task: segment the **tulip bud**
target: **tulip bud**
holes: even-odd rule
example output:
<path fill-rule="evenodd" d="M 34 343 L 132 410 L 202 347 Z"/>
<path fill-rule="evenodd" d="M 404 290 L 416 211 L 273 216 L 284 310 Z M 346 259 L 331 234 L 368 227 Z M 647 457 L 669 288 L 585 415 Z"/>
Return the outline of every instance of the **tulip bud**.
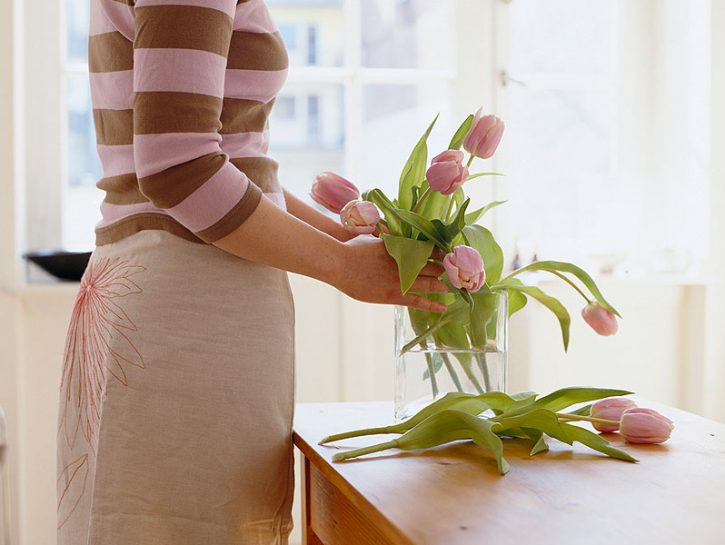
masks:
<path fill-rule="evenodd" d="M 463 288 L 470 292 L 475 292 L 479 290 L 485 282 L 485 275 L 484 264 L 481 256 L 477 250 L 468 246 L 462 245 L 454 247 L 453 252 L 447 254 L 443 260 L 443 265 L 446 272 L 452 285 L 457 288 Z"/>
<path fill-rule="evenodd" d="M 594 302 L 587 305 L 582 311 L 582 316 L 586 323 L 590 325 L 594 331 L 600 335 L 605 336 L 614 335 L 618 329 L 618 324 L 615 315 L 611 312 L 602 307 L 599 303 Z"/>
<path fill-rule="evenodd" d="M 347 232 L 358 234 L 371 234 L 375 232 L 376 226 L 380 219 L 380 214 L 376 206 L 371 202 L 359 200 L 355 200 L 347 203 L 340 212 L 341 223 Z"/>
<path fill-rule="evenodd" d="M 345 178 L 331 172 L 324 172 L 316 177 L 311 189 L 310 195 L 315 201 L 334 213 L 339 214 L 344 206 L 349 202 L 360 198 L 360 193 L 357 187 Z"/>
<path fill-rule="evenodd" d="M 629 409 L 636 407 L 636 403 L 631 399 L 622 397 L 613 397 L 596 401 L 591 408 L 591 417 L 619 422 L 624 412 Z M 592 424 L 595 429 L 604 433 L 618 431 L 619 425 L 611 425 L 593 422 Z"/>
<path fill-rule="evenodd" d="M 431 166 L 427 169 L 426 177 L 432 190 L 442 193 L 444 195 L 449 195 L 456 191 L 468 178 L 468 168 L 463 164 L 464 156 L 463 152 L 456 150 L 446 150 L 432 159 Z"/>
<path fill-rule="evenodd" d="M 633 408 L 625 411 L 621 417 L 620 428 L 620 432 L 629 443 L 661 443 L 667 440 L 670 436 L 674 426 L 672 421 L 658 412 L 651 409 L 641 408 Z"/>
<path fill-rule="evenodd" d="M 490 158 L 495 152 L 501 140 L 504 130 L 504 124 L 502 120 L 493 115 L 481 116 L 480 108 L 476 113 L 470 130 L 464 140 L 463 147 L 470 153 L 480 158 L 485 159 Z"/>

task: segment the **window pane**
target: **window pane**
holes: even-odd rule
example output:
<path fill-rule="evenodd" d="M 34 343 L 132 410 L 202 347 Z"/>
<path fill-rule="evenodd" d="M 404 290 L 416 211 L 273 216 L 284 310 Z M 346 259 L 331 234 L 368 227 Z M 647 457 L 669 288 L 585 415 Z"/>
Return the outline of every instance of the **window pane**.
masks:
<path fill-rule="evenodd" d="M 343 64 L 344 52 L 344 15 L 343 0 L 266 0 L 286 45 L 292 66 L 339 66 Z"/>
<path fill-rule="evenodd" d="M 344 115 L 343 86 L 336 84 L 297 84 L 286 86 L 277 99 L 270 120 L 270 155 L 280 163 L 280 180 L 282 184 L 300 197 L 306 196 L 314 177 L 322 171 L 331 170 L 342 173 L 344 158 L 344 136 L 345 126 Z"/>
<path fill-rule="evenodd" d="M 364 66 L 379 68 L 402 68 L 447 69 L 455 65 L 455 10 L 451 9 L 451 2 L 443 2 L 439 0 L 362 0 L 361 5 L 362 27 L 362 61 Z"/>
<path fill-rule="evenodd" d="M 87 75 L 68 75 L 66 89 L 67 135 L 67 152 L 68 182 L 70 186 L 93 185 L 101 176 L 101 165 L 97 155 L 90 95 L 90 89 Z"/>
<path fill-rule="evenodd" d="M 66 32 L 66 58 L 67 62 L 76 63 L 74 62 L 83 63 L 87 62 L 87 37 L 89 25 L 89 0 L 66 0 L 66 14 L 65 18 Z"/>
<path fill-rule="evenodd" d="M 616 20 L 616 2 L 602 2 L 598 0 L 548 0 L 544 2 L 536 0 L 517 0 L 511 3 L 511 58 L 510 69 L 514 77 L 532 74 L 550 75 L 555 74 L 585 76 L 597 75 L 610 69 L 614 48 L 614 31 Z"/>
<path fill-rule="evenodd" d="M 439 120 L 429 138 L 429 158 L 445 149 L 453 133 L 452 127 L 455 123 L 450 114 L 450 93 L 449 84 L 445 82 L 432 82 L 418 85 L 368 85 L 363 88 L 363 100 L 361 148 L 358 152 L 361 159 L 361 171 L 360 186 L 365 189 L 377 187 L 382 189 L 392 198 L 397 195 L 397 186 L 401 170 L 414 146 L 436 113 L 441 112 Z"/>

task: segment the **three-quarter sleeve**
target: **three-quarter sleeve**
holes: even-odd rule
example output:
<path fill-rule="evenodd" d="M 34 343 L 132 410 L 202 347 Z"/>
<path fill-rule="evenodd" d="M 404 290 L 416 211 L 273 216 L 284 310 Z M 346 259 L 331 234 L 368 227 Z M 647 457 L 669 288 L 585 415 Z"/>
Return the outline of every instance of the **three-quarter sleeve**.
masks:
<path fill-rule="evenodd" d="M 259 188 L 231 163 L 221 148 L 220 119 L 223 104 L 225 73 L 232 34 L 236 0 L 137 0 L 135 4 L 135 23 L 133 81 L 133 149 L 135 166 L 141 192 L 156 206 L 163 210 L 205 242 L 213 242 L 229 234 L 246 220 L 258 206 L 262 194 Z"/>

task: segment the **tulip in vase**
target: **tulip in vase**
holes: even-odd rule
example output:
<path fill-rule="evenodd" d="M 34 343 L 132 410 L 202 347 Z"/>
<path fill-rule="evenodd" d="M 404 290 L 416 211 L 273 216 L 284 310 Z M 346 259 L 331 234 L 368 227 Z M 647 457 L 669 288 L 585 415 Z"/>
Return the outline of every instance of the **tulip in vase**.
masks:
<path fill-rule="evenodd" d="M 559 320 L 565 349 L 569 340 L 570 315 L 562 304 L 536 286 L 527 286 L 518 277 L 523 271 L 536 270 L 549 272 L 568 284 L 585 299 L 583 318 L 598 334 L 611 335 L 617 330 L 616 311 L 604 298 L 593 280 L 585 271 L 573 264 L 555 261 L 540 261 L 504 275 L 504 255 L 492 232 L 478 222 L 492 209 L 504 203 L 495 200 L 472 211 L 464 187 L 474 180 L 498 174 L 491 172 L 469 172 L 476 159 L 488 159 L 494 155 L 504 133 L 504 123 L 495 115 L 482 115 L 480 110 L 462 122 L 448 146 L 428 163 L 427 139 L 435 124 L 435 118 L 415 146 L 402 171 L 397 196 L 392 199 L 378 188 L 360 194 L 355 185 L 336 174 L 325 173 L 317 178 L 311 192 L 313 199 L 341 216 L 341 224 L 353 235 L 381 236 L 388 252 L 398 265 L 401 291 L 407 293 L 424 267 L 432 262 L 440 264 L 444 271 L 441 278 L 450 290 L 446 293 L 422 293 L 426 297 L 446 307 L 444 313 L 396 307 L 395 362 L 395 418 L 400 421 L 411 416 L 427 405 L 451 392 L 470 394 L 506 391 L 507 359 L 507 323 L 510 316 L 524 307 L 530 297 L 544 305 Z"/>

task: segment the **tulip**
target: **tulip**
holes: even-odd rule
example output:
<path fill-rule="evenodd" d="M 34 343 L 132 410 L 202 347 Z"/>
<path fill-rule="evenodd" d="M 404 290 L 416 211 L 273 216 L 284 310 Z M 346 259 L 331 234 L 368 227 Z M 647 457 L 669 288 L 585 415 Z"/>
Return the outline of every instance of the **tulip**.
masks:
<path fill-rule="evenodd" d="M 590 413 L 592 417 L 607 420 L 619 422 L 624 412 L 629 409 L 636 407 L 636 403 L 630 399 L 622 397 L 612 397 L 597 401 L 592 405 Z M 602 433 L 613 432 L 619 430 L 619 425 L 610 425 L 596 422 L 592 422 L 593 427 Z"/>
<path fill-rule="evenodd" d="M 476 113 L 470 130 L 464 140 L 463 146 L 469 153 L 482 159 L 490 158 L 495 152 L 501 140 L 504 130 L 504 124 L 502 120 L 493 115 L 481 116 L 480 108 Z"/>
<path fill-rule="evenodd" d="M 629 443 L 661 443 L 667 440 L 670 436 L 674 426 L 672 421 L 658 412 L 651 409 L 641 408 L 632 408 L 625 411 L 621 417 L 620 428 L 620 432 Z"/>
<path fill-rule="evenodd" d="M 482 287 L 485 281 L 485 275 L 484 264 L 481 256 L 477 250 L 468 246 L 462 245 L 454 247 L 453 252 L 447 254 L 443 260 L 443 265 L 446 272 L 452 285 L 457 288 L 463 288 L 470 292 L 476 292 Z"/>
<path fill-rule="evenodd" d="M 317 176 L 312 186 L 310 195 L 315 201 L 334 213 L 339 214 L 345 205 L 349 202 L 360 198 L 360 193 L 357 187 L 353 183 L 342 177 L 332 172 L 324 172 Z"/>
<path fill-rule="evenodd" d="M 355 200 L 347 203 L 343 208 L 340 213 L 341 222 L 346 231 L 356 234 L 371 234 L 375 232 L 377 224 L 380 219 L 380 214 L 376 206 L 371 202 L 359 200 Z"/>
<path fill-rule="evenodd" d="M 432 159 L 431 164 L 426 173 L 426 177 L 432 190 L 439 192 L 444 195 L 449 195 L 456 191 L 467 179 L 469 172 L 467 167 L 463 164 L 464 156 L 463 152 L 456 150 L 446 150 Z"/>
<path fill-rule="evenodd" d="M 600 335 L 605 336 L 614 335 L 618 329 L 618 324 L 614 314 L 604 308 L 598 302 L 591 302 L 582 311 L 582 316 L 586 323 L 590 325 L 594 331 Z"/>

